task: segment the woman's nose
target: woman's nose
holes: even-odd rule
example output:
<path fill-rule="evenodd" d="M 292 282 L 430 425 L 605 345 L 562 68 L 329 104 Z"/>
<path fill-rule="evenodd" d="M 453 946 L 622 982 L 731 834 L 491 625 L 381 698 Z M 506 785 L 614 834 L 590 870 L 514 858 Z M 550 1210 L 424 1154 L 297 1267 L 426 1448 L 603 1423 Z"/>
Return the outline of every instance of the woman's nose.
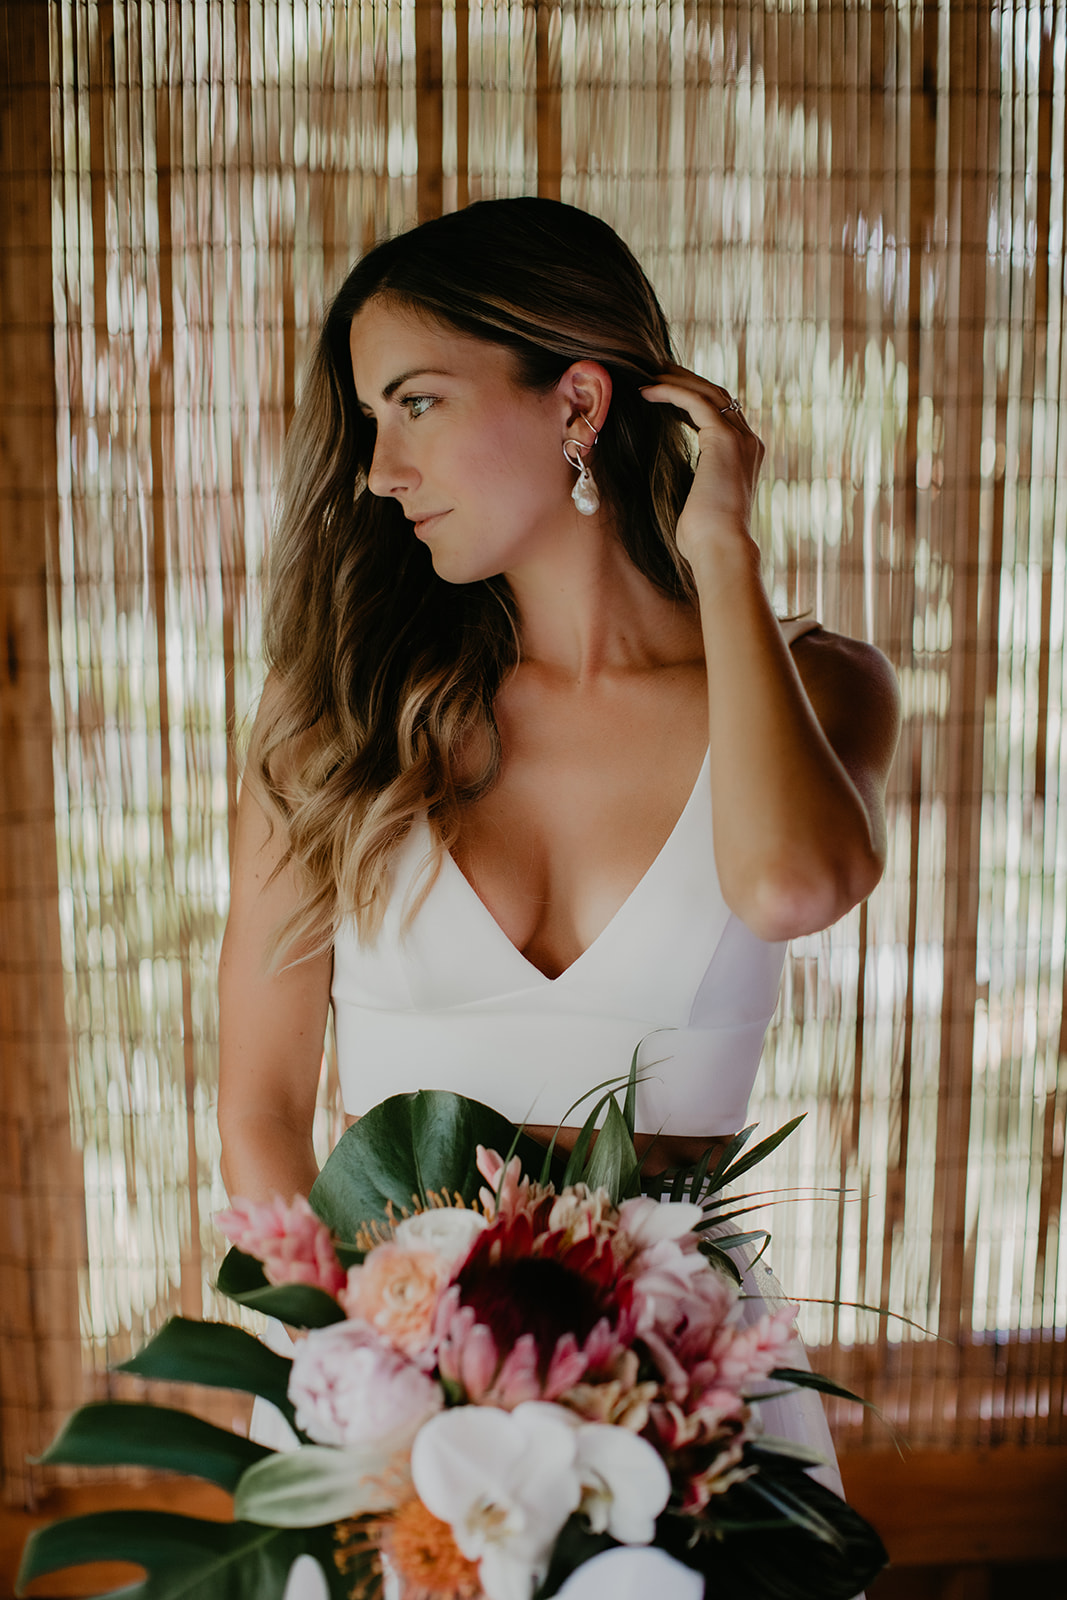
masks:
<path fill-rule="evenodd" d="M 398 451 L 394 441 L 384 436 L 383 430 L 379 428 L 367 477 L 367 485 L 370 492 L 380 497 L 400 497 L 411 488 L 417 475 L 403 452 Z"/>

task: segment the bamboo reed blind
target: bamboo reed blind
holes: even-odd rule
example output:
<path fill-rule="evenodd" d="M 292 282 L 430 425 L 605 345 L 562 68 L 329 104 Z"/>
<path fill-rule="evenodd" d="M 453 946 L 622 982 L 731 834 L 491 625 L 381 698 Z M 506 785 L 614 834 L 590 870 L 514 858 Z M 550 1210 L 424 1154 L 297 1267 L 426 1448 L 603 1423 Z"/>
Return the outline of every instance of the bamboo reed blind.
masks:
<path fill-rule="evenodd" d="M 914 1444 L 1063 1443 L 1067 1246 L 1062 1224 L 1067 1061 L 1067 846 L 1064 629 L 1067 594 L 1067 345 L 1063 339 L 1067 0 L 657 0 L 58 0 L 46 7 L 5 6 L 9 96 L 42 116 L 43 154 L 26 132 L 4 157 L 13 207 L 39 157 L 38 265 L 55 371 L 16 371 L 26 410 L 54 416 L 36 520 L 48 596 L 46 716 L 51 715 L 56 857 L 34 877 L 59 930 L 43 954 L 4 946 L 5 994 L 61 971 L 68 1040 L 14 1105 L 19 1139 L 34 1141 L 41 1185 L 86 1248 L 59 1250 L 43 1304 L 27 1291 L 40 1262 L 32 1236 L 5 1246 L 4 1464 L 9 1495 L 27 1492 L 25 1458 L 69 1405 L 170 1312 L 211 1313 L 220 1186 L 214 1121 L 215 989 L 236 784 L 231 738 L 257 696 L 261 569 L 282 437 L 323 300 L 361 249 L 378 236 L 482 196 L 542 192 L 600 212 L 630 241 L 662 294 L 684 359 L 739 394 L 767 445 L 758 523 L 775 604 L 880 644 L 899 669 L 906 719 L 890 793 L 890 866 L 868 906 L 793 948 L 754 1110 L 765 1126 L 808 1112 L 769 1180 L 798 1192 L 773 1212 L 775 1268 L 804 1306 L 816 1363 L 872 1397 Z M 884 1448 L 881 1424 L 839 1411 L 838 1442 Z M 77 1163 L 68 1165 L 55 1108 L 66 1092 Z M 849 1301 L 892 1306 L 925 1329 L 851 1310 Z M 327 1089 L 320 1132 L 324 1150 L 333 1127 Z M 17 807 L 5 796 L 9 860 Z"/>

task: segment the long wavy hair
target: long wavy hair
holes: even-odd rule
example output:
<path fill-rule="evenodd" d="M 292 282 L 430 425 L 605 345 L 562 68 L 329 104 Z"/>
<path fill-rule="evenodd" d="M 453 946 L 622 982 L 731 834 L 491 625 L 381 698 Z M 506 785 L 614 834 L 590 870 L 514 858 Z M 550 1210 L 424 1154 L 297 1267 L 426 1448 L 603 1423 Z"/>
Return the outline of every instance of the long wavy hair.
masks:
<path fill-rule="evenodd" d="M 274 952 L 295 960 L 328 949 L 340 920 L 353 916 L 362 939 L 375 937 L 389 896 L 391 857 L 420 812 L 428 815 L 434 842 L 422 893 L 456 837 L 462 807 L 493 786 L 502 756 L 493 703 L 502 682 L 521 657 L 521 627 L 504 578 L 453 586 L 439 578 L 395 501 L 367 492 L 376 429 L 357 406 L 349 344 L 352 319 L 375 296 L 513 352 L 518 384 L 548 391 L 576 360 L 594 359 L 614 381 L 610 414 L 596 446 L 596 481 L 621 543 L 636 567 L 665 594 L 692 604 L 695 590 L 673 533 L 693 476 L 687 436 L 677 412 L 644 402 L 637 391 L 674 360 L 666 320 L 644 272 L 608 224 L 573 207 L 541 198 L 481 201 L 378 244 L 356 264 L 327 310 L 286 445 L 269 565 L 264 647 L 270 674 L 249 750 L 247 774 L 284 826 L 301 889 L 299 904 L 275 937 Z"/>

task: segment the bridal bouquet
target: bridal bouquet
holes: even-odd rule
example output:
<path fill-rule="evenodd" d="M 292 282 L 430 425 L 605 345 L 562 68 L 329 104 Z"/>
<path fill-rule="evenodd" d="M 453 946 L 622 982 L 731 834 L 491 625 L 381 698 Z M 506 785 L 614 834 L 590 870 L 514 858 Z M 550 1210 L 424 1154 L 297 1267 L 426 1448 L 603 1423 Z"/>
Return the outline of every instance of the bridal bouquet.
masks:
<path fill-rule="evenodd" d="M 762 1430 L 759 1401 L 797 1384 L 845 1392 L 788 1364 L 794 1311 L 783 1306 L 746 1320 L 731 1250 L 755 1239 L 729 1230 L 743 1209 L 722 1192 L 789 1130 L 742 1154 L 747 1129 L 718 1160 L 671 1177 L 669 1195 L 643 1194 L 633 1142 L 633 1075 L 622 1111 L 609 1091 L 593 1110 L 566 1165 L 541 1150 L 486 1106 L 440 1091 L 392 1098 L 364 1117 L 340 1140 L 308 1202 L 237 1203 L 217 1220 L 234 1245 L 219 1276 L 224 1292 L 306 1331 L 288 1360 L 237 1327 L 175 1319 L 124 1369 L 147 1376 L 239 1388 L 274 1402 L 292 1428 L 292 1449 L 273 1450 L 174 1409 L 126 1403 L 91 1404 L 75 1414 L 44 1459 L 77 1464 L 134 1463 L 198 1474 L 233 1492 L 235 1521 L 223 1524 L 157 1512 L 113 1511 L 50 1525 L 28 1543 L 19 1583 L 70 1563 L 106 1557 L 139 1561 L 150 1577 L 128 1595 L 279 1598 L 297 1554 L 317 1557 L 332 1598 L 421 1600 L 593 1600 L 630 1583 L 634 1593 L 754 1599 L 849 1600 L 886 1562 L 883 1547 L 866 1522 L 804 1471 L 817 1457 Z"/>

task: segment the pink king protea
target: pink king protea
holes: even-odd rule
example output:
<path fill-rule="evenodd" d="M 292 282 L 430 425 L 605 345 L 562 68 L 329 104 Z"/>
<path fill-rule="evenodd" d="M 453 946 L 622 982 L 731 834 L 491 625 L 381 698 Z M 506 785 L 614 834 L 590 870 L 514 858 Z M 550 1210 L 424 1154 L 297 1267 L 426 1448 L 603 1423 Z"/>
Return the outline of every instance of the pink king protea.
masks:
<path fill-rule="evenodd" d="M 554 1400 L 585 1378 L 610 1375 L 634 1336 L 631 1283 L 620 1270 L 610 1240 L 586 1237 L 575 1240 L 571 1229 L 553 1230 L 547 1222 L 556 1198 L 550 1191 L 529 1209 L 498 1217 L 478 1238 L 439 1307 L 436 1330 L 439 1369 L 444 1380 L 460 1387 L 469 1401 L 510 1409 L 527 1400 Z"/>

